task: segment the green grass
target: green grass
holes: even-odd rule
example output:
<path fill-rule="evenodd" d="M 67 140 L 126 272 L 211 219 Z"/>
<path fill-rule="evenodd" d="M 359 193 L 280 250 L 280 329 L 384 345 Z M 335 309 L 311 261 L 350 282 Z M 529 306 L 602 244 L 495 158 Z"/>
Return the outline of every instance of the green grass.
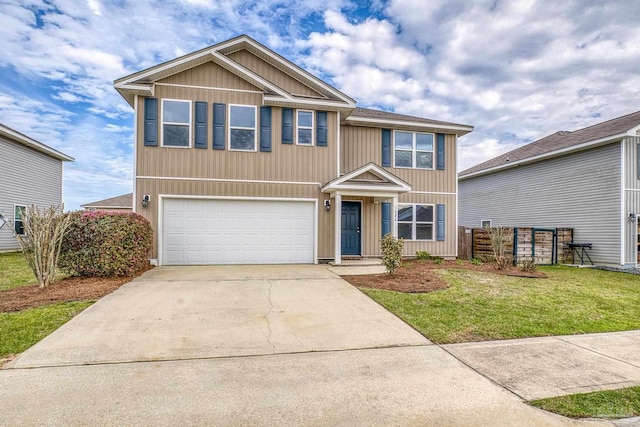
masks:
<path fill-rule="evenodd" d="M 11 354 L 16 354 L 24 351 L 57 329 L 77 314 L 92 304 L 94 301 L 82 301 L 56 304 L 17 312 L 8 313 L 4 312 L 0 313 L 0 359 Z"/>
<path fill-rule="evenodd" d="M 423 294 L 412 294 L 364 288 L 364 292 L 421 332 L 432 341 L 438 343 L 448 343 L 543 336 L 606 332 L 640 329 L 640 276 L 623 273 L 555 266 L 538 268 L 550 277 L 543 279 L 518 278 L 464 270 L 441 270 L 437 272 L 451 285 L 449 289 Z"/>
<path fill-rule="evenodd" d="M 10 289 L 21 286 L 36 284 L 36 279 L 32 271 L 29 267 L 22 253 L 20 252 L 10 252 L 8 253 L 0 253 L 0 290 Z"/>
<path fill-rule="evenodd" d="M 600 418 L 610 418 L 610 419 L 640 416 L 640 387 L 632 387 L 623 389 L 608 391 L 602 391 L 538 400 L 530 402 L 533 406 L 562 415 L 575 418 L 585 418 L 589 417 Z"/>

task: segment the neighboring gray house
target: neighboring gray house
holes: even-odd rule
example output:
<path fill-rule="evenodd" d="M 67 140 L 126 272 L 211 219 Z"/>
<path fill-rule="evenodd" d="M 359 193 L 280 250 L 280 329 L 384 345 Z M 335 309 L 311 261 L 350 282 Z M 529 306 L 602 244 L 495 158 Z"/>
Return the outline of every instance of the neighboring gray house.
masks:
<path fill-rule="evenodd" d="M 18 250 L 20 247 L 12 232 L 11 227 L 20 234 L 22 230 L 22 222 L 19 215 L 19 211 L 33 205 L 47 207 L 52 205 L 57 206 L 62 204 L 62 174 L 64 161 L 73 161 L 73 158 L 41 143 L 0 123 L 0 213 L 9 221 L 0 230 L 0 251 Z"/>
<path fill-rule="evenodd" d="M 127 194 L 121 195 L 98 201 L 81 205 L 85 210 L 93 211 L 100 210 L 98 211 L 121 212 L 133 212 L 133 193 L 129 193 Z"/>
<path fill-rule="evenodd" d="M 561 131 L 475 166 L 459 173 L 459 225 L 471 227 L 480 227 L 485 224 L 524 227 L 556 228 L 565 227 L 574 229 L 574 243 L 592 243 L 593 247 L 589 253 L 594 263 L 635 267 L 638 263 L 640 196 L 639 144 L 640 140 L 640 111 L 572 132 Z"/>

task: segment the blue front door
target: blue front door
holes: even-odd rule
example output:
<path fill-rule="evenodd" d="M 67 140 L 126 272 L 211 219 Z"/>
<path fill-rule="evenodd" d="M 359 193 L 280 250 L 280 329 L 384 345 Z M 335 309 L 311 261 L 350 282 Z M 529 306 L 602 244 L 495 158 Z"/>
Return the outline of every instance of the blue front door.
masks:
<path fill-rule="evenodd" d="M 361 204 L 358 202 L 352 202 L 347 201 L 342 202 L 341 245 L 341 251 L 342 255 L 361 255 Z"/>

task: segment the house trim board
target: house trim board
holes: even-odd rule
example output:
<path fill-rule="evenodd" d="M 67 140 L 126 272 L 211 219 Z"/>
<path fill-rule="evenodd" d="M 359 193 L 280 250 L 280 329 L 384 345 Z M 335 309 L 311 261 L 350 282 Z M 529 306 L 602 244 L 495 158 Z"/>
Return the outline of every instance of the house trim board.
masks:
<path fill-rule="evenodd" d="M 218 200 L 253 201 L 267 201 L 274 202 L 281 201 L 309 203 L 314 203 L 313 228 L 314 228 L 313 247 L 313 254 L 314 264 L 318 264 L 318 199 L 312 198 L 291 198 L 269 197 L 255 197 L 233 196 L 213 196 L 191 195 L 158 194 L 158 210 L 157 214 L 158 221 L 157 226 L 158 230 L 157 235 L 158 239 L 158 265 L 163 266 L 163 209 L 165 199 Z"/>
<path fill-rule="evenodd" d="M 133 144 L 134 148 L 133 153 L 133 189 L 132 212 L 137 213 L 137 206 L 136 199 L 137 201 L 136 170 L 137 166 L 138 140 L 138 124 L 139 102 L 139 95 L 135 94 L 134 97 L 134 114 L 133 137 L 134 139 Z"/>
<path fill-rule="evenodd" d="M 185 177 L 173 177 L 151 176 L 136 176 L 136 179 L 163 180 L 195 181 L 220 182 L 227 182 L 250 183 L 273 184 L 307 185 L 318 186 L 322 184 L 318 182 L 309 182 L 287 181 L 256 180 L 231 179 L 221 178 L 207 178 Z"/>
<path fill-rule="evenodd" d="M 626 179 L 625 175 L 626 171 L 625 158 L 625 144 L 626 140 L 623 138 L 620 143 L 620 161 L 621 165 L 620 170 L 620 237 L 620 264 L 624 266 L 625 264 L 625 248 L 627 239 L 627 235 L 625 232 L 625 227 L 626 215 L 625 211 L 626 201 L 626 196 L 624 188 L 626 187 Z M 637 262 L 637 256 L 636 258 L 636 264 Z"/>
<path fill-rule="evenodd" d="M 178 84 L 168 83 L 153 83 L 157 86 L 173 87 L 194 89 L 203 90 L 220 91 L 233 92 L 244 93 L 261 94 L 265 93 L 262 91 L 258 91 L 242 89 L 233 89 L 229 88 L 213 87 L 193 85 Z"/>
<path fill-rule="evenodd" d="M 466 133 L 473 131 L 473 127 L 458 125 L 451 125 L 436 123 L 419 122 L 413 121 L 397 120 L 376 118 L 355 116 L 349 116 L 344 119 L 346 124 L 360 125 L 369 124 L 387 125 L 406 126 L 428 129 L 439 129 L 451 131 L 458 131 Z"/>

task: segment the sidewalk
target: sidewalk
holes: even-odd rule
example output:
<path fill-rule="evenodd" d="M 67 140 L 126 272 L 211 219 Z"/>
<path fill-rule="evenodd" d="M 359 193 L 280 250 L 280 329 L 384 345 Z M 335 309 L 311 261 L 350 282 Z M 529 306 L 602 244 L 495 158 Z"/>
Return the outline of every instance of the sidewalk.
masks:
<path fill-rule="evenodd" d="M 547 337 L 444 345 L 441 347 L 478 372 L 527 401 L 564 395 L 627 387 L 640 385 L 640 331 Z"/>

